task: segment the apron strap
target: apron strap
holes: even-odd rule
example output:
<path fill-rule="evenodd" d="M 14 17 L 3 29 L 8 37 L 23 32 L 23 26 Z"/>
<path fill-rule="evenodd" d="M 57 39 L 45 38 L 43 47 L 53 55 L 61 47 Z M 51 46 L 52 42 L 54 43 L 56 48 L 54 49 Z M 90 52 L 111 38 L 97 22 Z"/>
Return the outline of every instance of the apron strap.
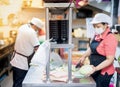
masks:
<path fill-rule="evenodd" d="M 24 57 L 28 58 L 30 56 L 27 56 L 18 52 L 15 50 L 14 49 L 14 53 L 18 54 Z"/>

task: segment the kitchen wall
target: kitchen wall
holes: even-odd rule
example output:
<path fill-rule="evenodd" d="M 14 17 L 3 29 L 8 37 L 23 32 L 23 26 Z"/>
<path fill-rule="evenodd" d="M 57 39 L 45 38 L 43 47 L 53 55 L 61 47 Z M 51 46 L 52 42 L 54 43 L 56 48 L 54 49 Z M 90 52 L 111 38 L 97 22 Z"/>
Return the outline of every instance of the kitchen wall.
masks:
<path fill-rule="evenodd" d="M 0 4 L 0 18 L 3 18 L 3 24 L 6 25 L 7 25 L 7 18 L 9 14 L 13 13 L 16 14 L 19 10 L 20 12 L 21 7 L 20 9 L 22 2 L 22 0 L 9 0 L 9 3 L 7 4 L 2 3 L 4 4 Z"/>
<path fill-rule="evenodd" d="M 17 30 L 20 25 L 26 23 L 30 21 L 32 17 L 37 17 L 43 20 L 44 22 L 45 14 L 44 9 L 39 6 L 41 5 L 37 4 L 37 3 L 43 0 L 33 0 L 33 3 L 31 7 L 22 7 L 23 3 L 21 2 L 26 0 L 9 0 L 9 3 L 7 4 L 1 4 L 0 2 L 0 20 L 2 17 L 2 24 L 0 26 L 0 32 L 3 32 L 4 33 L 3 36 L 5 38 L 9 37 L 9 31 L 12 30 Z M 11 18 L 9 22 L 8 17 L 9 16 L 10 18 L 10 15 L 14 15 L 13 19 Z M 38 7 L 36 6 L 39 5 Z"/>
<path fill-rule="evenodd" d="M 12 13 L 16 14 L 20 9 L 21 1 L 23 0 L 9 0 L 9 3 L 8 4 L 0 3 L 0 18 L 2 19 L 1 22 L 2 22 L 0 28 L 0 32 L 1 32 L 5 33 L 3 35 L 3 37 L 9 37 L 9 31 L 12 29 L 8 24 L 7 18 L 10 13 Z"/>
<path fill-rule="evenodd" d="M 32 17 L 37 17 L 43 20 L 44 22 L 45 20 L 45 9 L 41 6 L 39 5 L 43 5 L 43 3 L 41 4 L 37 4 L 41 2 L 39 1 L 43 1 L 41 0 L 31 0 L 34 2 L 30 5 L 32 6 L 25 6 L 27 7 L 23 6 L 23 5 L 22 1 L 26 1 L 26 0 L 9 0 L 9 4 L 5 5 L 3 4 L 1 5 L 0 3 L 0 18 L 2 18 L 3 25 L 1 26 L 0 24 L 0 32 L 4 32 L 4 37 L 9 37 L 9 31 L 12 30 L 17 30 L 20 25 L 26 23 L 30 21 Z M 82 26 L 84 27 L 86 24 L 85 19 L 79 19 L 75 18 L 75 15 L 73 15 L 74 17 L 73 22 L 73 26 L 74 28 L 78 28 Z M 88 7 L 94 11 L 94 14 L 98 12 L 102 12 L 103 11 L 92 7 Z M 11 18 L 9 22 L 8 20 L 8 16 L 11 14 L 14 15 L 14 17 L 11 22 Z M 27 0 L 28 1 L 30 0 Z"/>

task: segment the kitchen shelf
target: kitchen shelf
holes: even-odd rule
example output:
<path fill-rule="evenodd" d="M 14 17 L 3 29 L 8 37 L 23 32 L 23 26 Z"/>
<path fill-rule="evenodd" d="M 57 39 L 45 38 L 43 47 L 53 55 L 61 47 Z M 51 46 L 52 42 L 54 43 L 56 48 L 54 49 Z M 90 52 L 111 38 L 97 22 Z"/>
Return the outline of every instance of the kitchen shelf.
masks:
<path fill-rule="evenodd" d="M 70 3 L 44 3 L 44 7 L 49 8 L 53 7 L 57 7 L 61 8 L 62 7 L 63 8 L 68 7 Z M 74 3 L 73 2 L 70 6 L 70 7 L 74 7 Z"/>
<path fill-rule="evenodd" d="M 72 51 L 73 46 L 71 46 L 72 42 L 72 9 L 74 6 L 73 2 L 72 4 L 71 2 L 71 6 L 70 3 L 44 3 L 45 10 L 46 14 L 46 32 L 47 30 L 46 37 L 48 39 L 50 39 L 50 35 L 49 32 L 50 28 L 49 30 L 50 26 L 49 28 L 50 23 L 49 25 L 50 15 L 49 17 L 50 10 L 53 10 L 50 8 L 57 8 L 55 7 L 60 8 L 57 10 L 61 11 L 61 8 L 68 8 L 67 11 L 68 9 L 68 14 L 67 12 L 68 18 L 67 17 L 68 23 L 69 28 L 68 26 L 69 30 L 68 28 L 68 34 L 67 39 L 68 37 L 68 41 L 65 45 L 64 43 L 58 44 L 51 44 L 51 48 L 49 49 L 54 48 L 69 48 L 68 53 L 69 54 L 68 57 L 68 83 L 71 83 L 72 81 L 72 76 L 71 69 L 72 57 L 71 59 L 72 55 L 71 57 Z M 50 82 L 50 76 L 49 78 L 50 72 L 49 74 L 50 68 L 50 56 L 48 56 L 49 58 L 49 60 L 47 64 L 46 71 L 46 81 L 49 82 Z M 58 15 L 60 14 L 55 14 Z M 52 13 L 51 14 L 52 16 Z M 58 31 L 57 32 L 58 34 Z"/>
<path fill-rule="evenodd" d="M 55 43 L 51 44 L 51 48 L 74 48 L 74 45 L 72 44 L 53 44 Z"/>
<path fill-rule="evenodd" d="M 23 11 L 27 11 L 36 12 L 43 11 L 44 13 L 45 9 L 44 7 L 39 8 L 41 7 L 38 8 L 36 7 L 23 7 L 21 8 Z"/>
<path fill-rule="evenodd" d="M 44 7 L 22 7 L 23 11 L 25 9 L 44 9 Z"/>

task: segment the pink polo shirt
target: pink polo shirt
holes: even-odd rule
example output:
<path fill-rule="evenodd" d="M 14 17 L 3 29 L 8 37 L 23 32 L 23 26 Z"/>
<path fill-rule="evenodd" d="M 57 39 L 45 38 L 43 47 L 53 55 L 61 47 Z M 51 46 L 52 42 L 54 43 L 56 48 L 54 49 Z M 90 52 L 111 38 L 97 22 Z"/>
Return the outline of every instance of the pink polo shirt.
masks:
<path fill-rule="evenodd" d="M 118 44 L 118 42 L 114 35 L 110 33 L 110 34 L 107 33 L 111 31 L 110 30 L 109 27 L 102 35 L 101 37 L 97 36 L 96 37 L 95 39 L 100 40 L 98 39 L 103 39 L 97 48 L 97 52 L 102 55 L 105 56 L 115 56 L 116 48 Z M 111 64 L 111 65 L 101 70 L 103 71 L 100 73 L 104 75 L 106 72 L 110 75 L 113 74 L 115 70 L 113 64 Z"/>

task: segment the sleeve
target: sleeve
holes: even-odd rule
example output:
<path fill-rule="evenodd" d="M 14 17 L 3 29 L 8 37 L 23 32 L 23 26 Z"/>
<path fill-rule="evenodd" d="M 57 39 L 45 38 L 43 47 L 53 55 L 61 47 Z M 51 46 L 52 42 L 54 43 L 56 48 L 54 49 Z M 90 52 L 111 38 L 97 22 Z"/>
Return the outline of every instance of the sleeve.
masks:
<path fill-rule="evenodd" d="M 109 55 L 115 56 L 116 49 L 118 44 L 118 42 L 114 35 L 112 34 L 111 34 L 107 36 L 105 42 L 105 52 L 106 56 L 111 56 Z"/>
<path fill-rule="evenodd" d="M 39 41 L 37 37 L 37 34 L 35 32 L 31 32 L 30 35 L 30 42 L 33 47 L 39 46 L 40 45 Z"/>

